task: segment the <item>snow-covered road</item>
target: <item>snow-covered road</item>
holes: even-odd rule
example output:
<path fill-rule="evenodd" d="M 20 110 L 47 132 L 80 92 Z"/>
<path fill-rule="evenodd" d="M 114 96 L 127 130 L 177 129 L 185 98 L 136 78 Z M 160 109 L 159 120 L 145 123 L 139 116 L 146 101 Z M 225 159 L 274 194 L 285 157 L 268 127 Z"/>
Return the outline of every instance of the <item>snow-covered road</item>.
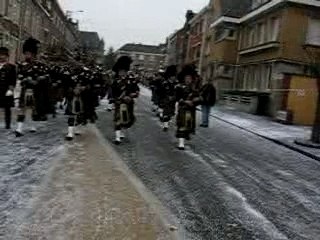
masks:
<path fill-rule="evenodd" d="M 162 132 L 158 119 L 151 113 L 150 94 L 147 89 L 142 89 L 141 96 L 137 103 L 137 123 L 128 133 L 128 138 L 124 144 L 116 148 L 130 168 L 143 182 L 176 216 L 185 230 L 186 239 L 239 239 L 248 240 L 252 239 L 267 240 L 289 239 L 294 240 L 319 240 L 320 232 L 320 163 L 295 152 L 216 119 L 212 119 L 211 129 L 198 129 L 197 135 L 193 137 L 185 152 L 176 151 L 176 142 L 173 125 L 169 133 Z M 112 118 L 112 114 L 103 112 L 99 124 L 99 128 L 107 139 L 112 140 L 113 136 L 112 125 L 108 124 Z"/>

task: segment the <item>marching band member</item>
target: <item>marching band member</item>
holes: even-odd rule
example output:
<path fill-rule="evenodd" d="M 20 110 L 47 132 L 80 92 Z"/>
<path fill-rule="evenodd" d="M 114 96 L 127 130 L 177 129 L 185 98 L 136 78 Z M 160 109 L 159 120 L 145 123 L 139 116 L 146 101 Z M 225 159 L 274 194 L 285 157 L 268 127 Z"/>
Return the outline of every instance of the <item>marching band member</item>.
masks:
<path fill-rule="evenodd" d="M 4 108 L 5 112 L 5 128 L 10 130 L 11 126 L 11 109 L 14 105 L 14 87 L 15 89 L 17 75 L 16 74 L 16 66 L 8 62 L 9 56 L 9 51 L 8 49 L 4 47 L 0 47 L 0 108 Z"/>
<path fill-rule="evenodd" d="M 185 140 L 190 140 L 190 134 L 195 134 L 196 120 L 196 106 L 199 105 L 201 100 L 199 96 L 199 92 L 194 84 L 194 80 L 196 76 L 196 72 L 192 66 L 188 65 L 189 66 L 185 66 L 178 76 L 180 83 L 177 87 L 176 92 L 176 97 L 178 104 L 178 112 L 176 121 L 177 129 L 176 136 L 179 142 L 178 147 L 179 150 L 185 150 Z"/>
<path fill-rule="evenodd" d="M 27 115 L 33 123 L 31 127 L 30 132 L 36 132 L 35 122 L 40 121 L 46 121 L 47 119 L 46 115 L 48 110 L 49 104 L 48 98 L 49 94 L 48 77 L 49 79 L 48 70 L 44 64 L 36 60 L 37 55 L 40 42 L 37 40 L 32 38 L 28 38 L 25 42 L 23 46 L 23 53 L 25 56 L 25 61 L 19 66 L 18 71 L 18 75 L 21 81 L 21 92 L 19 104 L 19 113 L 17 119 L 18 125 L 16 131 L 16 136 L 19 137 L 23 136 L 23 125 L 25 121 Z"/>
<path fill-rule="evenodd" d="M 65 71 L 64 74 L 64 79 L 65 89 L 66 96 L 65 96 L 67 103 L 66 111 L 66 115 L 68 115 L 68 133 L 66 137 L 67 142 L 68 141 L 72 141 L 77 134 L 76 130 L 76 126 L 83 123 L 82 120 L 83 115 L 84 111 L 84 105 L 82 97 L 82 93 L 84 90 L 84 85 L 80 76 L 82 73 L 79 75 L 75 74 L 71 75 L 70 71 Z"/>
<path fill-rule="evenodd" d="M 161 82 L 159 98 L 160 102 L 160 108 L 163 110 L 161 120 L 163 124 L 163 131 L 168 131 L 169 127 L 169 123 L 171 119 L 175 114 L 176 92 L 177 80 L 176 76 L 177 74 L 177 70 L 175 65 L 174 65 L 167 67 L 166 71 L 164 75 L 164 80 Z"/>
<path fill-rule="evenodd" d="M 134 98 L 137 98 L 139 94 L 139 88 L 136 82 L 129 79 L 128 73 L 132 60 L 128 57 L 124 56 L 119 58 L 116 64 L 114 65 L 113 70 L 116 74 L 115 79 L 111 87 L 112 89 L 112 97 L 114 100 L 115 109 L 114 113 L 115 133 L 115 142 L 117 145 L 121 144 L 121 141 L 124 136 L 122 130 L 130 128 L 134 123 L 136 119 L 134 113 Z"/>
<path fill-rule="evenodd" d="M 160 116 L 162 111 L 160 107 L 159 106 L 159 101 L 160 94 L 161 84 L 164 79 L 163 76 L 164 72 L 161 68 L 157 74 L 150 79 L 149 84 L 152 91 L 152 96 L 151 100 L 153 104 L 152 111 L 152 112 L 156 112 L 158 116 Z"/>

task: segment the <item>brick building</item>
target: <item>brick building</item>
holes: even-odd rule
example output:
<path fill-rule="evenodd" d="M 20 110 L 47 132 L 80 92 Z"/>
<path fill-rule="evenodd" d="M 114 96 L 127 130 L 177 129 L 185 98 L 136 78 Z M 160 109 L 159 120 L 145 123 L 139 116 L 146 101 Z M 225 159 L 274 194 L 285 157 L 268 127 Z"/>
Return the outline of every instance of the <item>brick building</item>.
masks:
<path fill-rule="evenodd" d="M 185 15 L 186 19 L 184 26 L 168 37 L 167 53 L 168 65 L 177 65 L 179 71 L 180 70 L 181 70 L 183 66 L 187 63 L 188 59 L 188 55 L 187 55 L 189 44 L 190 25 L 190 21 L 195 15 L 194 11 L 188 10 Z"/>
<path fill-rule="evenodd" d="M 105 44 L 103 39 L 100 38 L 98 33 L 96 32 L 81 31 L 80 34 L 80 51 L 82 54 L 83 60 L 87 62 L 102 64 L 103 63 L 104 51 Z"/>
<path fill-rule="evenodd" d="M 245 106 L 251 106 L 252 112 L 276 116 L 281 107 L 283 96 L 287 90 L 283 86 L 284 74 L 299 74 L 306 75 L 310 72 L 309 68 L 311 61 L 307 49 L 311 52 L 320 51 L 320 2 L 315 0 L 266 0 L 262 1 L 253 1 L 248 12 L 238 17 L 230 17 L 222 16 L 218 18 L 213 22 L 214 35 L 218 40 L 220 32 L 216 31 L 222 25 L 222 31 L 228 33 L 226 36 L 234 38 L 232 48 L 230 45 L 221 50 L 221 55 L 226 60 L 227 54 L 232 49 L 231 59 L 233 59 L 235 66 L 231 68 L 234 73 L 232 77 L 233 81 L 232 85 L 225 86 L 224 90 L 231 89 L 234 91 L 227 91 L 225 95 L 227 102 L 245 109 Z M 226 30 L 232 25 L 232 34 Z M 212 54 L 216 59 L 218 51 L 216 50 Z M 233 102 L 228 100 L 233 98 Z"/>
<path fill-rule="evenodd" d="M 129 56 L 132 58 L 133 62 L 131 66 L 133 71 L 137 70 L 152 73 L 157 72 L 161 69 L 165 67 L 166 55 L 166 45 L 162 45 L 154 46 L 156 45 L 133 44 L 126 44 L 120 48 L 116 53 L 117 57 L 118 58 L 122 56 Z"/>
<path fill-rule="evenodd" d="M 233 86 L 233 81 L 236 69 L 238 49 L 238 25 L 232 21 L 227 21 L 242 16 L 251 9 L 251 0 L 218 0 L 216 1 L 211 1 L 209 5 L 210 13 L 210 18 L 212 21 L 210 25 L 207 29 L 207 33 L 205 45 L 205 53 L 202 57 L 204 58 L 204 65 L 202 74 L 213 80 L 219 93 L 225 89 L 231 89 Z"/>
<path fill-rule="evenodd" d="M 41 49 L 42 53 L 56 52 L 58 51 L 65 53 L 68 57 L 73 57 L 76 50 L 79 46 L 79 39 L 78 24 L 67 18 L 56 0 L 0 0 L 0 46 L 7 46 L 11 51 L 10 61 L 20 60 L 21 56 L 21 47 L 24 40 L 29 37 L 33 37 L 37 39 L 41 42 Z"/>
<path fill-rule="evenodd" d="M 186 63 L 195 65 L 199 72 L 201 71 L 203 62 L 204 46 L 207 29 L 208 23 L 207 25 L 208 19 L 208 7 L 206 6 L 197 14 L 192 18 L 189 22 L 190 29 L 188 33 L 188 39 L 187 56 Z"/>

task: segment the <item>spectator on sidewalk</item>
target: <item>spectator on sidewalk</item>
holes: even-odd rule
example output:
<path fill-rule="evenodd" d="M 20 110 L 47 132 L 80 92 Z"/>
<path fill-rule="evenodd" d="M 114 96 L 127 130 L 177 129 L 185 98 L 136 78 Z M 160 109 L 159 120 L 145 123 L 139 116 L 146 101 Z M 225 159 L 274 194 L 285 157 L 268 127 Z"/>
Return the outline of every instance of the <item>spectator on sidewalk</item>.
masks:
<path fill-rule="evenodd" d="M 16 69 L 15 65 L 11 64 L 8 62 L 9 56 L 9 51 L 8 49 L 4 47 L 0 47 L 0 108 L 3 108 L 5 111 L 5 127 L 6 129 L 10 129 L 11 125 L 11 108 L 14 107 L 14 88 L 16 84 Z"/>
<path fill-rule="evenodd" d="M 203 85 L 200 92 L 201 97 L 202 101 L 201 107 L 202 113 L 202 122 L 200 126 L 200 127 L 207 128 L 209 127 L 209 120 L 211 109 L 215 104 L 216 102 L 216 90 L 212 82 L 209 81 Z"/>

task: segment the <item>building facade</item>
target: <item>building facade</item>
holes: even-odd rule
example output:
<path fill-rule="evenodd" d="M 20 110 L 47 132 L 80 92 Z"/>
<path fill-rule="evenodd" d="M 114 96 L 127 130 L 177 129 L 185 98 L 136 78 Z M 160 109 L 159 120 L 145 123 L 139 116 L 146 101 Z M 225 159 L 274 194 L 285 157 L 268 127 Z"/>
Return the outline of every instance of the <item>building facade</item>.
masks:
<path fill-rule="evenodd" d="M 167 50 L 166 61 L 166 65 L 170 66 L 171 65 L 177 65 L 177 32 L 175 32 L 167 38 Z"/>
<path fill-rule="evenodd" d="M 146 73 L 157 73 L 160 69 L 164 69 L 167 56 L 165 51 L 167 46 L 161 45 L 156 46 L 152 45 L 134 44 L 126 44 L 120 48 L 116 53 L 117 57 L 118 58 L 122 56 L 130 56 L 133 61 L 131 67 L 133 71 L 142 71 Z"/>
<path fill-rule="evenodd" d="M 239 30 L 238 29 L 238 25 L 232 21 L 227 21 L 230 19 L 234 19 L 243 15 L 251 9 L 251 0 L 218 0 L 214 1 L 211 1 L 209 5 L 209 18 L 211 22 L 208 26 L 205 44 L 205 48 L 203 64 L 202 75 L 213 81 L 220 95 L 224 89 L 232 89 L 233 85 L 233 80 L 236 70 L 237 59 L 238 37 Z"/>
<path fill-rule="evenodd" d="M 79 44 L 78 24 L 67 18 L 56 0 L 0 0 L 0 45 L 8 47 L 11 51 L 10 61 L 21 60 L 21 52 L 22 44 L 26 38 L 31 37 L 38 39 L 41 43 L 41 52 L 49 53 L 58 49 L 62 52 L 67 52 L 72 57 Z"/>
<path fill-rule="evenodd" d="M 190 29 L 188 32 L 188 39 L 187 56 L 186 63 L 194 65 L 198 70 L 199 73 L 201 73 L 202 69 L 204 51 L 205 45 L 205 41 L 208 23 L 208 6 L 206 6 L 197 14 L 189 21 Z"/>
<path fill-rule="evenodd" d="M 167 54 L 168 64 L 166 65 L 177 65 L 178 70 L 181 70 L 184 65 L 187 64 L 188 60 L 188 52 L 189 44 L 190 24 L 190 20 L 194 18 L 195 14 L 193 11 L 189 10 L 186 12 L 185 19 L 186 19 L 185 23 L 183 27 L 172 34 L 167 38 L 168 45 L 167 46 Z"/>
<path fill-rule="evenodd" d="M 98 36 L 100 35 L 96 32 L 81 31 L 80 34 L 80 49 L 82 61 L 89 63 L 93 63 L 102 64 L 103 62 L 104 54 L 104 50 L 105 44 L 103 39 Z"/>
<path fill-rule="evenodd" d="M 211 40 L 209 61 L 211 65 L 210 76 L 214 79 L 219 91 L 226 103 L 231 104 L 247 111 L 265 115 L 276 116 L 281 109 L 283 97 L 289 90 L 284 87 L 284 79 L 286 74 L 295 74 L 308 75 L 310 71 L 310 54 L 319 51 L 320 47 L 320 2 L 313 0 L 259 0 L 245 2 L 241 0 L 243 7 L 242 11 L 236 10 L 235 14 L 218 14 L 210 26 Z M 219 10 L 219 5 L 214 8 Z M 237 10 L 237 5 L 232 7 Z"/>

